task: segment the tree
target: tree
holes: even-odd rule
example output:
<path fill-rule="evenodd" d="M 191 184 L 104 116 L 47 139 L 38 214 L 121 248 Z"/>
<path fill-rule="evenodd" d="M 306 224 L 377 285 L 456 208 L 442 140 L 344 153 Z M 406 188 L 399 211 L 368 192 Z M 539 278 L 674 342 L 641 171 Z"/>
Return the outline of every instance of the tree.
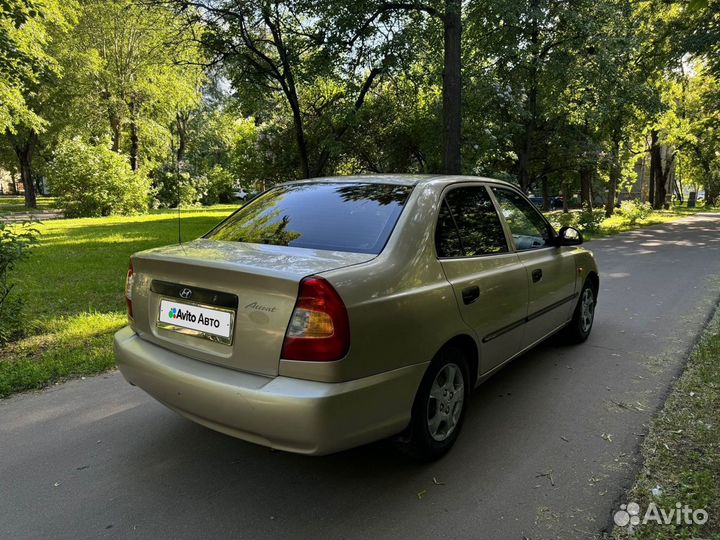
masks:
<path fill-rule="evenodd" d="M 54 83 L 62 74 L 62 69 L 56 57 L 59 50 L 57 42 L 72 24 L 77 6 L 73 0 L 66 2 L 51 0 L 40 2 L 32 0 L 0 0 L 0 134 L 11 147 L 16 157 L 25 195 L 25 205 L 31 209 L 37 205 L 31 165 L 39 135 L 49 127 L 41 109 L 48 92 L 45 85 Z"/>
<path fill-rule="evenodd" d="M 129 0 L 93 0 L 85 4 L 84 12 L 68 45 L 92 67 L 74 81 L 84 100 L 76 104 L 79 109 L 85 109 L 88 118 L 95 116 L 92 123 L 103 126 L 103 132 L 111 134 L 113 151 L 126 153 L 133 172 L 137 171 L 146 159 L 150 163 L 167 155 L 171 129 L 181 128 L 189 110 L 198 106 L 201 86 L 204 82 L 203 61 L 199 47 L 193 41 L 185 39 L 184 34 L 198 32 L 198 28 L 186 27 L 168 10 L 160 6 L 142 6 Z"/>
<path fill-rule="evenodd" d="M 654 148 L 658 154 L 660 145 L 658 139 L 662 134 L 663 142 L 684 155 L 690 177 L 694 179 L 696 184 L 704 186 L 706 204 L 715 206 L 720 196 L 720 113 L 717 104 L 720 93 L 720 85 L 707 64 L 697 61 L 687 65 L 681 65 L 681 69 L 675 73 L 675 77 L 666 81 L 663 96 L 667 109 L 653 132 L 656 136 Z M 670 167 L 668 162 L 664 169 L 659 155 L 657 160 L 664 188 Z M 669 160 L 674 159 L 677 154 L 673 153 Z"/>

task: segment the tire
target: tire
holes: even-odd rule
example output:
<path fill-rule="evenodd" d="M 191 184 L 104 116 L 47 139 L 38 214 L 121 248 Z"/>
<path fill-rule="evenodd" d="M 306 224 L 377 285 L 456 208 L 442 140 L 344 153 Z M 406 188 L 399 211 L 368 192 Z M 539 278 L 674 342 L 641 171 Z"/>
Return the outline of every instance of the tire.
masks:
<path fill-rule="evenodd" d="M 580 294 L 579 299 L 571 320 L 562 333 L 565 343 L 576 344 L 584 342 L 590 334 L 593 326 L 596 303 L 597 293 L 591 281 L 587 279 L 584 284 Z"/>
<path fill-rule="evenodd" d="M 461 430 L 469 397 L 472 389 L 466 355 L 461 349 L 455 346 L 447 346 L 440 351 L 431 362 L 421 382 L 413 404 L 410 425 L 395 441 L 399 450 L 419 461 L 427 462 L 437 460 L 450 450 L 457 439 Z"/>

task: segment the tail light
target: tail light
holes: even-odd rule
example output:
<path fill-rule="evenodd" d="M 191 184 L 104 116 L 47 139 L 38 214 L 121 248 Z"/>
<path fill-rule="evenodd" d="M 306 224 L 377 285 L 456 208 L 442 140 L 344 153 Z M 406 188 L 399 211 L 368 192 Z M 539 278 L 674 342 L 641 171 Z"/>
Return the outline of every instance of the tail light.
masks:
<path fill-rule="evenodd" d="M 129 263 L 126 280 L 125 289 L 125 297 L 127 305 L 128 317 L 133 320 L 132 290 L 134 278 L 134 271 L 132 262 L 132 258 Z"/>
<path fill-rule="evenodd" d="M 347 353 L 350 341 L 349 324 L 346 307 L 335 289 L 324 279 L 317 277 L 304 278 L 300 285 L 299 295 L 286 332 L 281 355 L 283 359 L 310 361 L 332 361 L 342 359 Z"/>

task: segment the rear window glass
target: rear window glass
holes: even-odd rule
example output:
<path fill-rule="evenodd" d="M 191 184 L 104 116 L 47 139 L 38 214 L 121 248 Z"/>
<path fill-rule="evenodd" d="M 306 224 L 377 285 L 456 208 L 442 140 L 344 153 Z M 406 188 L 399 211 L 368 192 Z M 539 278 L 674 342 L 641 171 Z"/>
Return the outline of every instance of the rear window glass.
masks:
<path fill-rule="evenodd" d="M 377 254 L 382 250 L 394 227 L 412 188 L 408 186 L 368 183 L 310 183 L 280 186 L 267 191 L 240 209 L 208 234 L 206 238 L 223 241 L 231 241 L 277 245 L 326 250 Z"/>

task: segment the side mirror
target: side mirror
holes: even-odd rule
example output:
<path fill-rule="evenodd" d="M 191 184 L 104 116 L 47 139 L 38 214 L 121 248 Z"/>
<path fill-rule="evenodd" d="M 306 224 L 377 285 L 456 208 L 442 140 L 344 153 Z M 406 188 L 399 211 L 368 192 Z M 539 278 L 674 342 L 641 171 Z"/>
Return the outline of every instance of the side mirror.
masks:
<path fill-rule="evenodd" d="M 565 226 L 560 229 L 557 237 L 556 238 L 556 246 L 566 246 L 579 245 L 583 243 L 583 237 L 580 231 L 572 227 Z"/>

